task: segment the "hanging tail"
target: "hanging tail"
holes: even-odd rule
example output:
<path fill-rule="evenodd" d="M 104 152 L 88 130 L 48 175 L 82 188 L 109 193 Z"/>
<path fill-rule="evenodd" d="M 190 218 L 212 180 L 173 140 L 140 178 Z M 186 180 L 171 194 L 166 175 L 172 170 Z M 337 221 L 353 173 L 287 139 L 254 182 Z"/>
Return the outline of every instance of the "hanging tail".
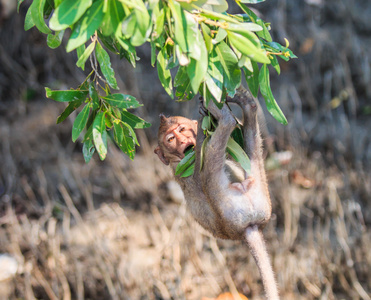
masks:
<path fill-rule="evenodd" d="M 279 300 L 277 285 L 275 280 L 273 271 L 262 234 L 256 225 L 246 228 L 246 241 L 251 252 L 251 253 L 255 260 L 261 275 L 266 296 L 268 300 Z"/>

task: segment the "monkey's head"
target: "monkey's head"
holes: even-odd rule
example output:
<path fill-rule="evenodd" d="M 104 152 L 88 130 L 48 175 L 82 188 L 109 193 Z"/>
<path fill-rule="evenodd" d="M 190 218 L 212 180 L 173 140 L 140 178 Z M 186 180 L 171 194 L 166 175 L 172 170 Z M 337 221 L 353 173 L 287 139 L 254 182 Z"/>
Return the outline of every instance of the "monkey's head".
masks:
<path fill-rule="evenodd" d="M 196 142 L 197 130 L 197 121 L 178 116 L 166 118 L 164 115 L 160 115 L 161 122 L 159 127 L 158 136 L 158 145 L 154 151 L 158 156 L 163 163 L 167 165 L 171 163 L 178 163 L 185 155 L 186 150 L 191 147 L 195 146 Z"/>

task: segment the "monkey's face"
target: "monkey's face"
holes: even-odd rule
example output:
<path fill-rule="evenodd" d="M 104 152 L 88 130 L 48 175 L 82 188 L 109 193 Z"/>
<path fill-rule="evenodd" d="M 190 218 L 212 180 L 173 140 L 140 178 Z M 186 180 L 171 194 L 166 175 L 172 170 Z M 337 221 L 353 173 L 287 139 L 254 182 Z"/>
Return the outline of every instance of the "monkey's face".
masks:
<path fill-rule="evenodd" d="M 179 162 L 185 155 L 186 150 L 191 147 L 195 146 L 196 142 L 197 130 L 197 121 L 192 120 L 182 117 L 171 117 L 171 121 L 167 124 L 167 128 L 161 128 L 162 130 L 165 129 L 162 134 L 159 138 L 159 146 L 155 150 L 155 152 L 159 157 L 163 163 L 168 164 L 172 162 Z"/>

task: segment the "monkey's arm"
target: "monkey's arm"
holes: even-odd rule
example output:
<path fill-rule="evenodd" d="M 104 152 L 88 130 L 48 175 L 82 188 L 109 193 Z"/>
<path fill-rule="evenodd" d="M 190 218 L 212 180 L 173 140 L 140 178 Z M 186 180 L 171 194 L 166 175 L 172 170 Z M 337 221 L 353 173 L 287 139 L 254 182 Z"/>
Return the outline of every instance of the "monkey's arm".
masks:
<path fill-rule="evenodd" d="M 218 121 L 218 125 L 206 147 L 204 155 L 204 162 L 203 169 L 201 173 L 201 179 L 204 190 L 209 192 L 211 199 L 214 193 L 219 193 L 221 189 L 224 190 L 229 183 L 224 172 L 225 156 L 225 150 L 230 136 L 236 125 L 236 121 L 230 111 L 225 104 L 222 109 L 218 109 L 214 103 L 210 101 L 208 109 L 211 113 Z"/>
<path fill-rule="evenodd" d="M 204 142 L 205 136 L 203 132 L 202 127 L 203 114 L 201 112 L 201 116 L 198 122 L 197 129 L 197 134 L 195 150 L 195 163 L 194 176 L 193 174 L 194 179 L 198 182 L 200 182 L 200 175 L 201 155 L 201 150 L 203 142 Z"/>

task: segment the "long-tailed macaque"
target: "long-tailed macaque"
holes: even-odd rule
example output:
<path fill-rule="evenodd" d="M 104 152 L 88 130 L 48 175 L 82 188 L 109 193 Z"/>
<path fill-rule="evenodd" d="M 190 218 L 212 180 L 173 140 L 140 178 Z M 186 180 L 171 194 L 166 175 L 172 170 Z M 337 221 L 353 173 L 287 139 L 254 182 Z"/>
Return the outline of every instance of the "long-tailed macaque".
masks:
<path fill-rule="evenodd" d="M 203 166 L 200 172 L 200 163 L 201 147 L 205 137 L 201 128 L 201 122 L 196 121 L 181 117 L 166 117 L 161 114 L 161 122 L 158 135 L 158 145 L 154 151 L 165 165 L 170 165 L 174 173 L 177 165 L 184 156 L 184 152 L 191 146 L 195 146 L 196 155 L 194 175 L 183 178 L 175 176 L 184 193 L 188 208 L 196 221 L 217 238 L 247 241 L 250 250 L 256 262 L 262 278 L 266 297 L 271 300 L 279 299 L 276 283 L 270 261 L 261 231 L 262 227 L 267 223 L 271 215 L 271 205 L 263 162 L 262 149 L 262 144 L 257 117 L 257 104 L 248 91 L 240 87 L 233 98 L 227 96 L 227 102 L 237 103 L 243 111 L 243 125 L 244 149 L 251 160 L 251 174 L 247 175 L 240 165 L 226 157 L 226 148 L 229 137 L 236 125 L 236 121 L 226 104 L 219 110 L 211 100 L 207 108 L 212 115 L 218 120 L 218 126 L 206 146 L 203 156 Z"/>

